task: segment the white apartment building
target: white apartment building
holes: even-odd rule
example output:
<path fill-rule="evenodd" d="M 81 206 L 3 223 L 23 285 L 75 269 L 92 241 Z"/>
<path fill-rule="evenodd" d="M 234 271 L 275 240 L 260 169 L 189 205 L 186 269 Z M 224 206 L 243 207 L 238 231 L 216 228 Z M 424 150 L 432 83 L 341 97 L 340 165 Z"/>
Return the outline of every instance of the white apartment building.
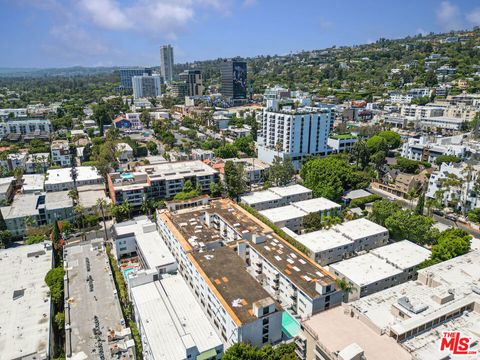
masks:
<path fill-rule="evenodd" d="M 146 74 L 140 76 L 133 76 L 132 79 L 133 94 L 135 99 L 154 97 L 158 97 L 161 96 L 161 76 L 157 74 L 150 75 Z"/>
<path fill-rule="evenodd" d="M 4 120 L 7 119 L 12 116 L 13 113 L 13 118 L 26 117 L 27 117 L 27 109 L 25 108 L 9 108 L 5 109 L 0 109 L 0 119 Z"/>
<path fill-rule="evenodd" d="M 428 188 L 426 193 L 426 197 L 440 199 L 443 205 L 467 212 L 471 209 L 480 206 L 480 202 L 474 188 L 479 177 L 480 165 L 472 164 L 465 162 L 455 164 L 442 163 L 439 171 L 432 173 L 429 179 Z M 444 183 L 447 179 L 451 179 L 448 183 Z"/>
<path fill-rule="evenodd" d="M 229 257 L 217 266 L 222 269 L 227 264 L 232 273 L 244 273 L 246 268 L 248 272 L 247 279 L 256 280 L 253 284 L 261 285 L 271 296 L 290 312 L 304 318 L 339 304 L 343 297 L 343 293 L 337 289 L 334 278 L 321 267 L 282 239 L 278 237 L 266 226 L 239 206 L 228 200 L 211 201 L 210 206 L 189 209 L 176 213 L 162 211 L 157 216 L 159 231 L 179 263 L 179 270 L 181 274 L 189 265 L 192 254 L 197 262 L 202 261 L 202 255 L 208 259 L 208 253 L 216 254 L 222 249 L 234 248 Z M 225 283 L 220 275 L 216 275 L 220 285 Z M 222 247 L 222 243 L 230 247 Z"/>
<path fill-rule="evenodd" d="M 464 120 L 460 118 L 438 117 L 425 117 L 420 119 L 420 123 L 423 129 L 429 129 L 434 130 L 438 128 L 439 129 L 450 131 L 457 131 L 461 130 L 465 122 Z"/>
<path fill-rule="evenodd" d="M 156 280 L 151 279 L 142 281 L 139 285 L 134 284 L 140 279 L 129 281 L 131 297 L 136 321 L 142 341 L 143 359 L 148 360 L 162 360 L 166 359 L 179 360 L 202 359 L 220 359 L 223 353 L 223 344 L 216 332 L 186 283 L 180 275 L 173 275 L 160 278 Z M 152 275 L 145 271 L 144 277 Z M 137 278 L 141 277 L 139 272 Z"/>
<path fill-rule="evenodd" d="M 45 192 L 55 191 L 70 190 L 74 188 L 74 182 L 72 178 L 72 168 L 66 167 L 68 168 L 56 169 L 51 169 L 47 171 L 45 183 Z M 77 173 L 77 177 L 76 181 L 77 187 L 88 186 L 92 186 L 96 185 L 97 188 L 102 189 L 104 188 L 104 180 L 95 167 L 85 166 L 75 167 Z"/>
<path fill-rule="evenodd" d="M 407 240 L 398 242 L 375 249 L 366 254 L 342 261 L 329 265 L 329 270 L 335 275 L 347 281 L 352 288 L 352 292 L 348 294 L 348 300 L 351 301 L 397 285 L 415 278 L 416 274 L 416 267 L 425 260 L 430 257 L 430 251 Z"/>
<path fill-rule="evenodd" d="M 134 157 L 133 150 L 131 146 L 129 144 L 125 143 L 118 143 L 116 146 L 116 153 L 118 161 L 121 162 L 125 163 L 126 162 L 133 161 Z"/>
<path fill-rule="evenodd" d="M 474 251 L 467 254 L 418 271 L 418 278 L 368 296 L 343 306 L 316 315 L 302 324 L 303 331 L 297 341 L 297 353 L 301 359 L 312 360 L 318 358 L 332 360 L 365 358 L 371 360 L 384 360 L 386 353 L 391 359 L 406 360 L 426 360 L 464 357 L 465 356 L 452 356 L 451 352 L 439 350 L 443 332 L 459 331 L 463 336 L 470 338 L 470 351 L 480 351 L 480 337 L 478 332 L 480 295 L 478 288 L 478 280 L 480 276 L 480 252 Z"/>
<path fill-rule="evenodd" d="M 0 281 L 1 285 L 0 298 L 1 307 L 0 314 L 0 351 L 2 359 L 48 359 L 52 355 L 51 351 L 52 311 L 49 288 L 45 282 L 45 276 L 53 266 L 53 256 L 51 242 L 45 242 L 31 245 L 18 246 L 7 249 L 0 249 Z"/>
<path fill-rule="evenodd" d="M 401 116 L 416 118 L 431 117 L 440 117 L 444 115 L 444 108 L 439 106 L 435 106 L 407 105 L 403 105 L 401 108 Z"/>
<path fill-rule="evenodd" d="M 300 235 L 296 235 L 295 239 L 308 248 L 311 258 L 318 263 L 323 266 L 355 256 L 358 252 L 371 250 L 386 244 L 389 238 L 389 234 L 387 229 L 364 218 L 350 221 L 334 226 L 329 229 L 324 229 Z"/>
<path fill-rule="evenodd" d="M 325 198 L 316 198 L 297 202 L 293 202 L 289 205 L 260 211 L 259 213 L 280 228 L 286 227 L 294 232 L 300 232 L 303 228 L 303 220 L 306 215 L 313 213 L 320 213 L 322 217 L 335 215 L 341 209 L 341 205 L 340 205 Z"/>
<path fill-rule="evenodd" d="M 273 187 L 263 191 L 254 192 L 241 196 L 241 202 L 249 206 L 258 211 L 274 208 L 287 205 L 291 203 L 311 199 L 313 195 L 312 190 L 298 184 L 294 184 L 281 187 Z"/>
<path fill-rule="evenodd" d="M 7 119 L 0 123 L 0 138 L 5 138 L 9 136 L 21 136 L 28 139 L 38 138 L 47 139 L 49 138 L 51 133 L 53 130 L 50 120 L 44 119 L 15 118 L 14 118 L 12 119 Z"/>
<path fill-rule="evenodd" d="M 177 265 L 174 258 L 157 231 L 155 223 L 151 222 L 147 217 L 137 217 L 130 221 L 123 222 L 114 224 L 112 230 L 112 236 L 116 258 L 118 260 L 125 256 L 138 255 L 141 264 L 144 269 L 150 269 L 154 270 L 159 274 L 172 273 L 177 270 Z"/>
<path fill-rule="evenodd" d="M 51 153 L 52 163 L 58 166 L 66 167 L 71 165 L 71 159 L 72 155 L 70 153 L 69 143 L 68 140 L 56 140 L 51 142 Z"/>
<path fill-rule="evenodd" d="M 461 158 L 465 157 L 467 151 L 467 147 L 461 143 L 454 143 L 446 141 L 441 141 L 444 139 L 439 139 L 435 142 L 431 142 L 425 137 L 418 138 L 409 138 L 402 146 L 401 156 L 410 159 L 410 160 L 423 161 L 434 163 L 437 157 L 441 155 L 452 155 Z"/>
<path fill-rule="evenodd" d="M 333 135 L 328 138 L 327 143 L 327 144 L 330 149 L 330 151 L 332 151 L 336 153 L 343 152 L 349 152 L 358 140 L 359 139 L 355 136 L 350 134 L 347 134 L 343 135 Z"/>
<path fill-rule="evenodd" d="M 258 158 L 268 163 L 272 163 L 275 156 L 283 157 L 287 156 L 291 158 L 296 168 L 300 167 L 301 162 L 304 157 L 312 155 L 326 155 L 328 152 L 327 140 L 334 121 L 334 110 L 327 108 L 305 107 L 294 109 L 284 107 L 282 110 L 272 111 L 274 110 L 265 107 L 259 115 L 261 122 L 258 141 Z"/>

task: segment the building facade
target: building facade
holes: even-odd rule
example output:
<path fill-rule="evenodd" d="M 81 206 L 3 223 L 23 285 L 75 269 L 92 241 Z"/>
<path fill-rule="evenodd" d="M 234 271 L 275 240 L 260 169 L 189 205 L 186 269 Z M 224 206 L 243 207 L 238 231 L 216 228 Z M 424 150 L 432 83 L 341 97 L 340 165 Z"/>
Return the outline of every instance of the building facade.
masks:
<path fill-rule="evenodd" d="M 153 71 L 149 68 L 123 68 L 119 70 L 121 86 L 122 90 L 123 89 L 131 90 L 133 88 L 132 83 L 132 78 L 135 76 L 143 76 L 144 74 L 151 75 Z"/>
<path fill-rule="evenodd" d="M 245 61 L 237 60 L 224 60 L 221 65 L 220 69 L 221 75 L 221 95 L 233 102 L 239 102 L 247 100 L 247 64 Z"/>
<path fill-rule="evenodd" d="M 186 70 L 179 74 L 179 79 L 187 84 L 187 96 L 203 96 L 204 92 L 203 80 L 203 76 L 201 70 Z"/>
<path fill-rule="evenodd" d="M 173 70 L 174 60 L 173 47 L 170 45 L 164 45 L 160 47 L 160 67 L 161 75 L 166 83 L 170 84 L 173 80 Z"/>
<path fill-rule="evenodd" d="M 334 111 L 328 108 L 305 107 L 296 109 L 286 109 L 275 111 L 265 107 L 260 115 L 261 125 L 258 140 L 258 157 L 262 160 L 271 164 L 275 156 L 285 157 L 287 156 L 291 158 L 296 168 L 299 169 L 301 162 L 305 157 L 318 155 L 322 156 L 328 154 L 328 146 L 327 141 L 334 119 Z"/>
<path fill-rule="evenodd" d="M 132 77 L 132 85 L 134 98 L 157 97 L 161 96 L 161 76 L 157 74 L 150 75 L 146 74 L 142 74 L 144 75 L 136 76 Z"/>

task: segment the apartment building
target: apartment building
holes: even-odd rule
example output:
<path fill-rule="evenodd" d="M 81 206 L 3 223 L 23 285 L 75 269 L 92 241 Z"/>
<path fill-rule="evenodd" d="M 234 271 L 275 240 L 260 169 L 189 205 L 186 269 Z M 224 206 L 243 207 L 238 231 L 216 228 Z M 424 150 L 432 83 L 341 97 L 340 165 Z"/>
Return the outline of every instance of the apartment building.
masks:
<path fill-rule="evenodd" d="M 401 108 L 401 116 L 417 118 L 430 117 L 442 117 L 444 114 L 444 108 L 439 106 L 435 106 L 407 105 L 403 105 Z"/>
<path fill-rule="evenodd" d="M 300 235 L 295 235 L 294 238 L 309 250 L 311 259 L 323 266 L 346 259 L 356 255 L 357 253 L 374 249 L 387 243 L 389 238 L 389 234 L 387 229 L 364 218 L 349 221 L 339 225 L 336 225 L 329 229 L 324 229 Z"/>
<path fill-rule="evenodd" d="M 440 117 L 425 117 L 420 119 L 420 124 L 423 129 L 427 129 L 434 130 L 439 129 L 452 132 L 461 130 L 465 122 L 462 118 Z"/>
<path fill-rule="evenodd" d="M 336 134 L 334 135 L 330 135 L 327 141 L 327 144 L 331 152 L 339 153 L 342 152 L 348 152 L 352 149 L 354 145 L 358 140 L 357 136 L 350 134 Z"/>
<path fill-rule="evenodd" d="M 203 78 L 201 70 L 196 70 L 188 69 L 183 71 L 183 72 L 179 74 L 179 79 L 185 82 L 187 86 L 187 96 L 203 96 L 204 93 Z"/>
<path fill-rule="evenodd" d="M 27 117 L 28 113 L 26 108 L 8 108 L 4 109 L 0 109 L 0 118 L 1 120 L 5 120 L 11 118 L 20 118 Z"/>
<path fill-rule="evenodd" d="M 135 76 L 141 76 L 145 74 L 150 75 L 152 74 L 152 70 L 149 68 L 145 68 L 138 67 L 134 68 L 123 68 L 119 70 L 120 80 L 122 89 L 126 89 L 131 90 L 133 87 L 132 82 L 132 78 Z"/>
<path fill-rule="evenodd" d="M 419 138 L 409 138 L 402 146 L 401 156 L 410 159 L 410 160 L 423 161 L 434 163 L 437 157 L 443 155 L 453 155 L 462 158 L 466 155 L 468 148 L 460 142 L 456 143 L 439 140 L 432 142 L 425 137 L 421 137 Z"/>
<path fill-rule="evenodd" d="M 14 237 L 20 237 L 24 235 L 27 228 L 40 226 L 50 224 L 55 220 L 72 220 L 73 216 L 73 204 L 66 191 L 52 194 L 40 192 L 30 193 L 22 193 L 15 195 L 11 204 L 0 209 L 4 218 L 7 229 L 11 232 Z"/>
<path fill-rule="evenodd" d="M 164 81 L 165 82 L 170 84 L 173 80 L 174 75 L 173 73 L 174 59 L 173 46 L 169 45 L 164 45 L 160 47 L 160 71 Z"/>
<path fill-rule="evenodd" d="M 453 164 L 442 163 L 440 169 L 431 174 L 428 183 L 428 188 L 426 194 L 427 198 L 436 199 L 439 193 L 442 205 L 451 207 L 461 211 L 468 212 L 469 210 L 480 206 L 480 202 L 476 192 L 474 190 L 476 182 L 479 177 L 480 165 L 469 162 L 461 162 L 463 163 Z M 451 179 L 448 184 L 444 183 L 447 179 Z"/>
<path fill-rule="evenodd" d="M 366 254 L 338 262 L 330 265 L 329 269 L 332 273 L 340 278 L 345 279 L 352 287 L 352 292 L 348 294 L 348 300 L 351 301 L 397 285 L 416 278 L 416 267 L 425 260 L 430 257 L 430 251 L 407 240 L 403 240 L 392 244 L 377 248 Z"/>
<path fill-rule="evenodd" d="M 184 185 L 186 181 L 191 181 L 193 186 L 201 188 L 203 192 L 208 192 L 210 188 L 210 182 L 219 182 L 219 172 L 213 169 L 201 161 L 185 161 L 160 163 L 142 166 L 138 166 L 135 172 L 114 173 L 108 174 L 108 184 L 110 196 L 113 202 L 117 204 L 127 202 L 134 206 L 139 206 L 144 198 L 165 199 L 170 199 L 183 190 Z"/>
<path fill-rule="evenodd" d="M 207 207 L 193 208 L 176 213 L 163 211 L 157 215 L 159 231 L 179 263 L 179 273 L 185 272 L 189 262 L 189 257 L 193 254 L 197 261 L 207 252 L 216 253 L 221 249 L 231 248 L 231 260 L 225 261 L 233 273 L 246 272 L 247 279 L 256 280 L 251 283 L 260 286 L 284 308 L 301 318 L 305 318 L 315 313 L 337 305 L 342 301 L 343 293 L 336 288 L 335 279 L 321 267 L 282 239 L 275 235 L 271 229 L 230 200 L 215 200 Z"/>
<path fill-rule="evenodd" d="M 64 284 L 65 318 L 65 354 L 68 359 L 87 359 L 91 358 L 106 359 L 135 359 L 135 345 L 132 332 L 125 320 L 123 315 L 105 247 L 103 238 L 65 245 L 63 249 Z"/>
<path fill-rule="evenodd" d="M 54 140 L 51 144 L 51 158 L 53 164 L 58 166 L 67 167 L 71 166 L 71 156 L 70 149 L 68 140 Z"/>
<path fill-rule="evenodd" d="M 129 144 L 125 143 L 118 143 L 116 146 L 116 150 L 117 160 L 120 162 L 124 163 L 128 162 L 133 161 L 134 157 L 133 150 L 131 146 Z"/>
<path fill-rule="evenodd" d="M 259 213 L 277 226 L 281 228 L 285 227 L 296 233 L 300 232 L 303 228 L 303 221 L 306 216 L 313 213 L 319 213 L 322 217 L 333 216 L 341 210 L 341 205 L 340 205 L 325 198 L 316 198 L 297 202 L 293 202 L 289 205 L 260 211 Z"/>
<path fill-rule="evenodd" d="M 177 270 L 177 265 L 174 258 L 157 231 L 155 224 L 146 217 L 136 217 L 133 220 L 114 224 L 112 228 L 112 234 L 113 246 L 117 260 L 119 260 L 123 257 L 137 255 L 142 266 L 142 268 L 155 270 L 159 274 L 172 273 Z"/>
<path fill-rule="evenodd" d="M 72 168 L 68 167 L 65 168 L 48 170 L 46 174 L 45 185 L 45 191 L 50 192 L 55 191 L 70 190 L 74 188 L 74 181 L 72 177 Z M 95 167 L 87 166 L 80 166 L 75 168 L 76 178 L 76 184 L 77 188 L 89 186 L 98 189 L 104 189 L 104 180 Z"/>
<path fill-rule="evenodd" d="M 49 139 L 53 129 L 50 120 L 42 119 L 18 118 L 14 118 L 12 119 L 7 119 L 0 123 L 0 139 L 4 139 L 18 140 L 22 138 L 28 140 L 36 138 L 39 139 Z"/>
<path fill-rule="evenodd" d="M 135 99 L 142 98 L 158 97 L 161 96 L 161 76 L 157 74 L 150 75 L 146 74 L 141 75 L 133 76 L 131 80 L 132 82 L 133 94 Z"/>
<path fill-rule="evenodd" d="M 241 202 L 249 206 L 258 211 L 284 206 L 293 202 L 297 202 L 311 199 L 313 195 L 312 190 L 298 184 L 291 185 L 278 187 L 272 187 L 266 190 L 254 192 L 241 196 Z"/>
<path fill-rule="evenodd" d="M 2 204 L 8 203 L 12 199 L 14 194 L 15 186 L 16 181 L 14 177 L 7 177 L 5 178 L 0 178 L 0 203 L 4 203 Z"/>
<path fill-rule="evenodd" d="M 143 358 L 149 360 L 177 359 L 181 360 L 196 359 L 220 359 L 223 353 L 223 344 L 184 279 L 179 275 L 166 276 L 161 278 L 143 280 L 137 285 L 141 273 L 130 281 L 130 292 L 136 321 L 142 341 Z M 152 276 L 147 271 L 142 277 Z"/>
<path fill-rule="evenodd" d="M 50 292 L 45 280 L 45 276 L 54 265 L 51 242 L 45 242 L 31 245 L 17 246 L 7 249 L 0 249 L 0 281 L 1 285 L 0 298 L 1 307 L 0 314 L 0 346 L 2 359 L 49 359 L 51 355 L 52 335 L 52 310 Z"/>
<path fill-rule="evenodd" d="M 439 350 L 443 332 L 459 331 L 462 335 L 470 338 L 470 351 L 480 351 L 480 337 L 478 332 L 480 293 L 478 289 L 478 280 L 480 276 L 480 252 L 473 251 L 469 253 L 418 271 L 418 278 L 365 297 L 348 304 L 316 315 L 302 324 L 302 333 L 297 340 L 297 353 L 301 359 L 313 360 L 318 358 L 332 360 L 365 358 L 371 360 L 383 360 L 386 354 L 391 358 L 402 360 L 418 359 L 423 360 L 451 358 L 451 353 Z"/>
<path fill-rule="evenodd" d="M 302 159 L 308 156 L 325 155 L 328 153 L 327 139 L 333 126 L 334 116 L 334 111 L 329 108 L 304 107 L 296 109 L 285 107 L 281 110 L 274 110 L 270 108 L 264 108 L 259 115 L 261 123 L 258 140 L 258 158 L 268 163 L 272 163 L 275 156 L 283 157 L 287 156 L 291 158 L 296 168 L 299 169 Z"/>

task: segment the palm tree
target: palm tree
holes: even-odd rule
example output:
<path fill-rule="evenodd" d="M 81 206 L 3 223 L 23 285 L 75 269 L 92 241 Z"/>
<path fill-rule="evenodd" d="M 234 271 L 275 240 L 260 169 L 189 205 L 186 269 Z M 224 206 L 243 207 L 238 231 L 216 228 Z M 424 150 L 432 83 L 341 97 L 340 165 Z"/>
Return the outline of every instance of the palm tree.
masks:
<path fill-rule="evenodd" d="M 75 189 L 71 189 L 68 193 L 67 195 L 72 199 L 73 203 L 73 205 L 76 205 L 78 202 L 79 197 L 78 190 Z"/>
<path fill-rule="evenodd" d="M 105 234 L 105 241 L 109 240 L 108 239 L 108 235 L 106 227 L 105 216 L 105 211 L 107 204 L 106 200 L 104 199 L 97 199 L 96 203 L 96 207 L 100 210 L 102 218 L 103 225 Z"/>
<path fill-rule="evenodd" d="M 353 293 L 355 290 L 351 284 L 346 280 L 345 279 L 337 278 L 336 281 L 338 288 L 344 292 L 344 297 L 343 301 L 345 302 L 349 302 L 348 301 L 349 294 Z"/>
<path fill-rule="evenodd" d="M 83 218 L 84 209 L 82 205 L 79 204 L 74 207 L 74 211 L 75 215 L 77 218 L 77 224 L 80 224 L 81 228 L 80 229 L 83 235 L 85 229 L 84 222 L 84 216 Z"/>
<path fill-rule="evenodd" d="M 128 219 L 132 218 L 131 217 L 132 206 L 131 205 L 129 202 L 124 202 L 121 206 L 122 210 L 123 210 L 122 212 L 128 216 Z"/>

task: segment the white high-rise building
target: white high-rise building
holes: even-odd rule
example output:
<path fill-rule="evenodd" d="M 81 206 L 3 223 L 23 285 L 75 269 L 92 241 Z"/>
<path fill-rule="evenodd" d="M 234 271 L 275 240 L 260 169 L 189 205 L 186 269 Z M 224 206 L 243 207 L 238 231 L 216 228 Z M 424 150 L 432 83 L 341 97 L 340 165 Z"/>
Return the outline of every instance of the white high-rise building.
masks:
<path fill-rule="evenodd" d="M 151 75 L 145 74 L 141 76 L 136 76 L 132 77 L 132 83 L 134 98 L 157 97 L 161 95 L 161 76 L 157 74 Z"/>
<path fill-rule="evenodd" d="M 171 45 L 164 45 L 160 47 L 160 67 L 161 75 L 166 83 L 171 83 L 173 80 L 173 67 L 174 63 L 173 48 Z"/>
<path fill-rule="evenodd" d="M 275 156 L 283 157 L 288 156 L 292 159 L 294 164 L 297 169 L 300 167 L 301 161 L 305 156 L 314 155 L 326 155 L 328 151 L 327 141 L 334 119 L 334 113 L 330 108 L 307 107 L 295 108 L 284 108 L 280 110 L 274 110 L 270 108 L 264 108 L 260 115 L 261 119 L 261 125 L 258 140 L 258 158 L 268 163 L 272 162 Z"/>

